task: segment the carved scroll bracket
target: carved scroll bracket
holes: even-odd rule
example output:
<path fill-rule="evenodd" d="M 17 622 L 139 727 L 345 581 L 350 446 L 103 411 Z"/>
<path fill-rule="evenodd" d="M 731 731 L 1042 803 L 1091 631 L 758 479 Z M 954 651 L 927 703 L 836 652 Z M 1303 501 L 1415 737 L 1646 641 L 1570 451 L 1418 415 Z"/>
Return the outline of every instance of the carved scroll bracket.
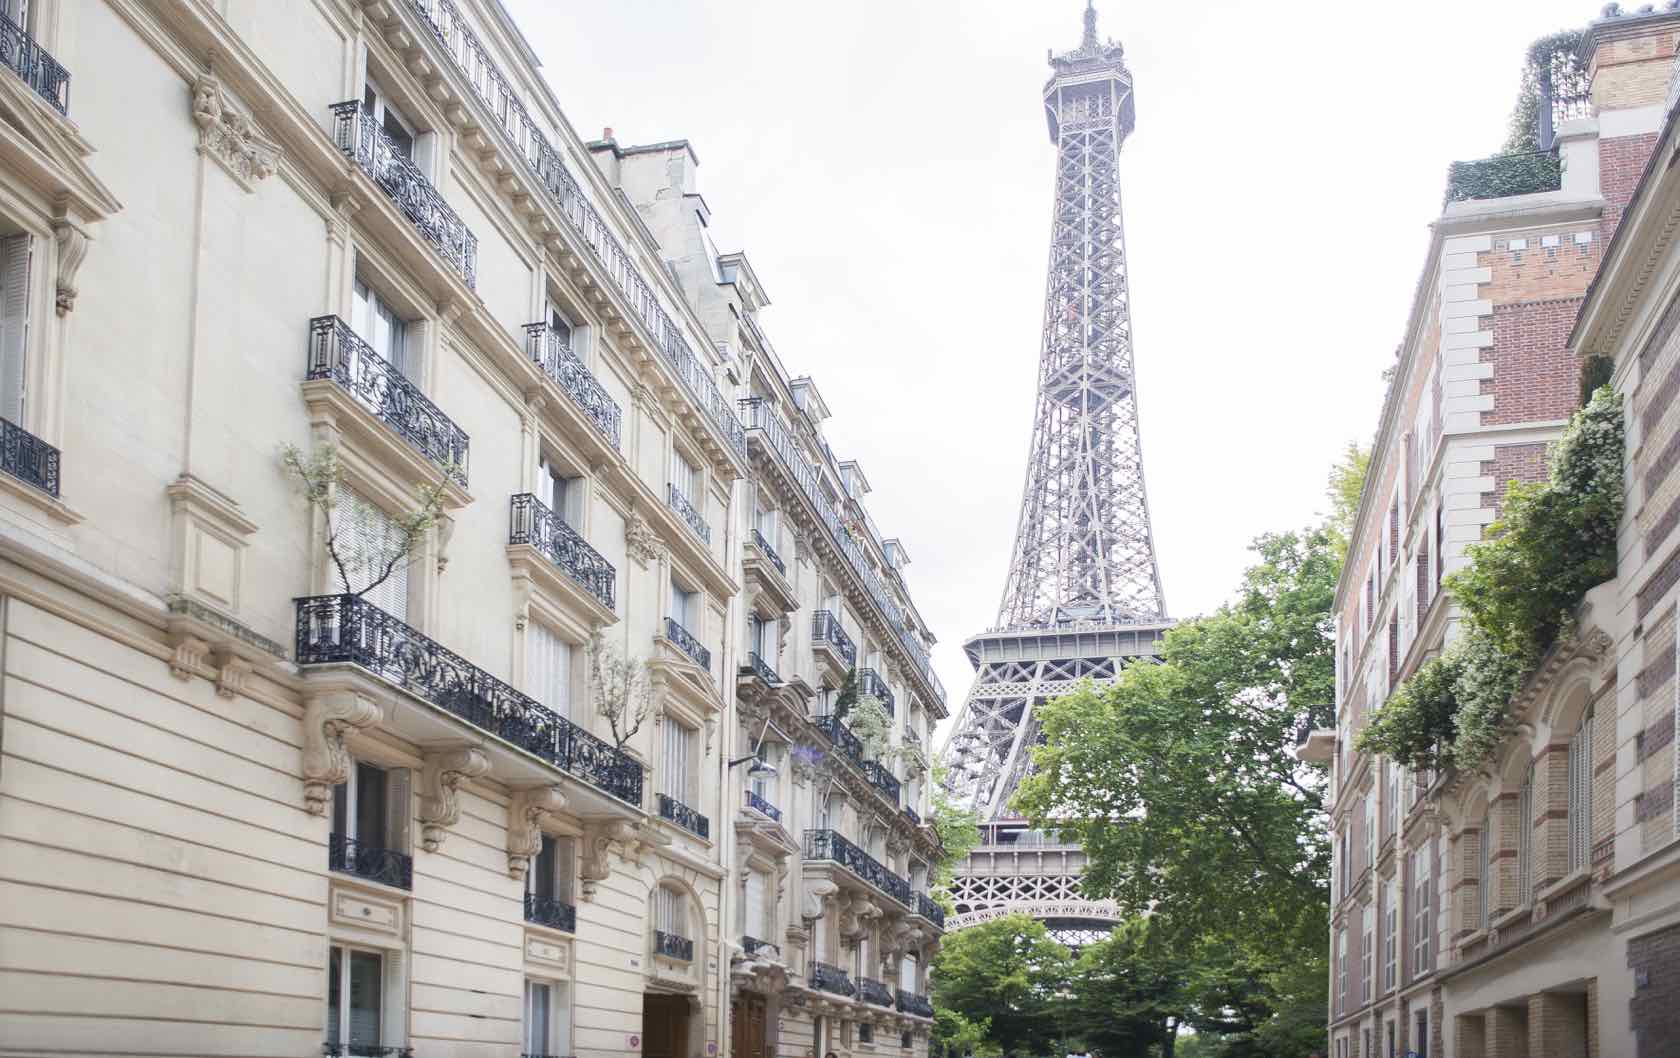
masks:
<path fill-rule="evenodd" d="M 308 700 L 303 720 L 304 732 L 303 764 L 305 808 L 313 815 L 324 815 L 331 800 L 333 787 L 348 780 L 351 760 L 343 740 L 350 732 L 370 727 L 380 719 L 382 712 L 378 704 L 371 699 L 351 691 L 339 691 L 319 695 Z"/>
<path fill-rule="evenodd" d="M 489 762 L 483 751 L 475 747 L 462 747 L 452 749 L 429 752 L 424 757 L 419 815 L 422 825 L 422 843 L 427 852 L 436 852 L 442 845 L 447 835 L 447 830 L 458 822 L 460 817 L 459 788 L 465 780 L 483 775 L 488 771 Z"/>

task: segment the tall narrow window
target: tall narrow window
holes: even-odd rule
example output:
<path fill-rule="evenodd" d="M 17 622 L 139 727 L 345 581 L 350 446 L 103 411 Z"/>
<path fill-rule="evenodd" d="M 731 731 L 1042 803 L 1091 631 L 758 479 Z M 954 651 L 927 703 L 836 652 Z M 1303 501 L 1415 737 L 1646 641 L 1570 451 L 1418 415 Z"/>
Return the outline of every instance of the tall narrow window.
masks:
<path fill-rule="evenodd" d="M 326 1043 L 335 1050 L 341 1045 L 348 1045 L 351 1053 L 366 1053 L 355 1048 L 376 1048 L 382 1046 L 383 996 L 385 986 L 383 957 L 378 953 L 333 945 L 330 950 L 327 1004 Z"/>
<path fill-rule="evenodd" d="M 370 78 L 365 84 L 363 101 L 365 111 L 371 114 L 376 123 L 390 141 L 396 154 L 406 159 L 413 159 L 416 135 L 413 128 L 400 112 L 388 99 L 377 83 Z"/>
<path fill-rule="evenodd" d="M 1345 1011 L 1348 993 L 1348 952 L 1347 933 L 1345 928 L 1337 931 L 1337 989 L 1339 1004 Z"/>
<path fill-rule="evenodd" d="M 679 452 L 674 452 L 672 463 L 672 483 L 676 486 L 677 490 L 696 510 L 703 511 L 701 500 L 702 490 L 701 480 L 702 476 L 701 470 Z"/>
<path fill-rule="evenodd" d="M 553 1027 L 553 987 L 546 982 L 527 980 L 525 984 L 525 1054 L 535 1056 L 551 1054 Z"/>
<path fill-rule="evenodd" d="M 527 624 L 527 691 L 539 701 L 561 715 L 569 718 L 572 674 L 573 646 L 540 621 L 530 620 Z"/>
<path fill-rule="evenodd" d="M 1518 845 L 1518 902 L 1520 906 L 1530 905 L 1533 898 L 1533 865 L 1532 844 L 1533 822 L 1533 767 L 1531 763 L 1525 774 L 1524 782 L 1518 797 L 1516 826 Z"/>
<path fill-rule="evenodd" d="M 352 840 L 361 847 L 406 853 L 408 848 L 408 825 L 409 793 L 408 774 L 405 769 L 386 770 L 359 760 L 350 770 L 347 781 L 333 787 L 333 833 Z"/>
<path fill-rule="evenodd" d="M 692 782 L 692 762 L 696 733 L 668 715 L 663 721 L 664 741 L 661 765 L 661 792 L 673 799 L 686 805 L 693 805 Z"/>
<path fill-rule="evenodd" d="M 748 868 L 745 879 L 745 889 L 743 935 L 763 940 L 769 939 L 772 932 L 769 921 L 768 886 L 767 877 L 763 872 L 753 868 Z"/>
<path fill-rule="evenodd" d="M 0 417 L 19 425 L 24 425 L 25 373 L 28 328 L 29 275 L 31 259 L 31 237 L 26 234 L 0 236 Z"/>
<path fill-rule="evenodd" d="M 380 507 L 348 488 L 340 488 L 337 509 L 337 528 L 340 538 L 339 552 L 347 558 L 346 565 L 352 580 L 348 590 L 361 592 L 366 601 L 400 620 L 408 619 L 409 580 L 408 558 L 403 555 L 401 531 L 394 520 Z"/>
<path fill-rule="evenodd" d="M 779 791 L 778 783 L 784 751 L 782 744 L 766 741 L 760 743 L 756 751 L 756 757 L 764 767 L 754 771 L 751 776 L 751 789 L 755 794 L 775 805 Z"/>
<path fill-rule="evenodd" d="M 571 527 L 581 529 L 583 520 L 583 505 L 586 493 L 583 479 L 579 476 L 567 473 L 566 469 L 556 464 L 545 451 L 539 458 L 539 471 L 537 481 L 537 496 L 540 501 Z"/>
<path fill-rule="evenodd" d="M 1492 878 L 1492 857 L 1493 835 L 1491 824 L 1491 813 L 1487 812 L 1483 815 L 1480 832 L 1477 836 L 1477 849 L 1478 855 L 1477 874 L 1478 922 L 1483 929 L 1490 925 L 1490 909 L 1494 906 L 1491 894 Z"/>
<path fill-rule="evenodd" d="M 671 587 L 671 618 L 688 631 L 695 632 L 694 621 L 696 605 L 696 593 L 686 590 L 673 581 Z"/>
<path fill-rule="evenodd" d="M 539 853 L 526 875 L 526 891 L 545 901 L 558 901 L 568 904 L 575 904 L 572 879 L 575 873 L 575 847 L 572 838 L 542 834 Z"/>
<path fill-rule="evenodd" d="M 570 321 L 564 313 L 550 301 L 547 307 L 546 319 L 550 332 L 563 346 L 575 353 L 579 352 L 573 345 L 574 332 Z"/>
<path fill-rule="evenodd" d="M 1569 869 L 1571 873 L 1586 867 L 1589 861 L 1591 837 L 1592 793 L 1592 709 L 1588 708 L 1584 713 L 1576 732 L 1569 743 L 1568 755 Z"/>
<path fill-rule="evenodd" d="M 1400 885 L 1397 878 L 1391 878 L 1384 889 L 1383 898 L 1383 991 L 1392 991 L 1398 983 L 1399 917 Z"/>
<path fill-rule="evenodd" d="M 1375 947 L 1376 909 L 1374 905 L 1367 905 L 1364 909 L 1362 917 L 1361 952 L 1361 1002 L 1369 1002 L 1374 996 L 1374 971 Z"/>
<path fill-rule="evenodd" d="M 393 306 L 380 295 L 361 275 L 355 278 L 352 328 L 382 358 L 400 373 L 406 376 L 410 370 L 407 361 L 407 323 Z"/>
<path fill-rule="evenodd" d="M 1413 980 L 1430 969 L 1431 932 L 1432 924 L 1430 914 L 1432 877 L 1431 858 L 1427 844 L 1412 855 L 1413 892 L 1412 923 L 1412 969 L 1411 976 Z"/>
<path fill-rule="evenodd" d="M 670 886 L 661 885 L 655 891 L 655 929 L 661 932 L 680 937 L 688 937 L 684 895 Z"/>
<path fill-rule="evenodd" d="M 1438 593 L 1441 587 L 1444 573 L 1444 559 L 1446 547 L 1444 532 L 1444 505 L 1437 505 L 1435 516 L 1435 557 L 1434 592 Z"/>
<path fill-rule="evenodd" d="M 1364 813 L 1365 846 L 1364 853 L 1364 868 L 1369 869 L 1374 868 L 1377 831 L 1377 792 L 1374 788 L 1365 798 Z"/>
<path fill-rule="evenodd" d="M 1386 836 L 1392 837 L 1397 835 L 1399 829 L 1401 788 L 1400 775 L 1401 769 L 1399 764 L 1392 760 L 1384 760 L 1384 770 L 1386 781 L 1386 809 L 1387 821 Z"/>

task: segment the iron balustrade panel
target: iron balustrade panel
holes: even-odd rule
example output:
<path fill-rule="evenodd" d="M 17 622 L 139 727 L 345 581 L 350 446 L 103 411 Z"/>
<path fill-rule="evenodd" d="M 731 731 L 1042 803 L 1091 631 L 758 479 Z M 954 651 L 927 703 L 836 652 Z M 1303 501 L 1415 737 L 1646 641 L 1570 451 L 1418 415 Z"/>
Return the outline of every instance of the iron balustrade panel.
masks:
<path fill-rule="evenodd" d="M 659 352 L 689 390 L 691 399 L 710 417 L 736 453 L 744 458 L 746 447 L 744 427 L 717 386 L 628 253 L 581 191 L 550 139 L 525 108 L 518 95 L 494 63 L 489 52 L 462 17 L 453 0 L 410 0 L 410 6 L 424 19 L 450 59 L 485 104 L 510 145 L 525 162 L 574 234 L 585 244 L 654 339 Z"/>
<path fill-rule="evenodd" d="M 782 818 L 781 810 L 753 791 L 749 790 L 746 795 L 746 799 L 748 806 L 774 820 L 780 822 Z"/>
<path fill-rule="evenodd" d="M 767 685 L 774 686 L 781 684 L 778 674 L 771 668 L 757 652 L 748 652 L 748 664 L 742 668 L 742 672 L 750 672 Z"/>
<path fill-rule="evenodd" d="M 471 289 L 476 285 L 476 237 L 439 191 L 410 159 L 404 156 L 359 99 L 330 105 L 335 119 L 335 144 L 371 178 Z"/>
<path fill-rule="evenodd" d="M 865 1002 L 889 1008 L 895 1006 L 895 998 L 892 990 L 879 980 L 860 976 L 857 981 L 859 996 Z"/>
<path fill-rule="evenodd" d="M 657 807 L 659 816 L 703 838 L 709 839 L 709 819 L 698 811 L 673 797 L 662 793 L 657 795 Z"/>
<path fill-rule="evenodd" d="M 943 929 L 947 915 L 945 909 L 925 893 L 917 892 L 916 897 L 916 913 Z"/>
<path fill-rule="evenodd" d="M 864 761 L 861 766 L 864 776 L 871 784 L 896 803 L 900 800 L 901 783 L 884 764 L 878 761 Z"/>
<path fill-rule="evenodd" d="M 779 946 L 774 943 L 743 935 L 742 942 L 743 951 L 748 955 L 754 955 L 763 950 L 768 950 L 773 953 L 779 958 L 781 954 Z"/>
<path fill-rule="evenodd" d="M 640 808 L 644 773 L 639 762 L 356 595 L 332 595 L 297 598 L 296 657 L 298 665 L 355 664 L 461 719 L 524 750 L 608 794 Z"/>
<path fill-rule="evenodd" d="M 333 1043 L 329 1042 L 322 1045 L 322 1053 L 325 1058 L 413 1058 L 413 1048 L 392 1045 L 388 1046 L 358 1043 Z"/>
<path fill-rule="evenodd" d="M 0 469 L 55 499 L 59 496 L 61 455 L 58 449 L 8 420 L 0 419 Z"/>
<path fill-rule="evenodd" d="M 914 824 L 919 826 L 921 822 L 921 815 L 912 807 L 906 804 L 902 810 L 904 815 Z"/>
<path fill-rule="evenodd" d="M 785 576 L 787 572 L 785 562 L 758 529 L 754 527 L 752 531 L 753 541 L 756 546 L 779 572 Z"/>
<path fill-rule="evenodd" d="M 533 362 L 570 397 L 598 430 L 610 440 L 615 450 L 621 446 L 622 409 L 582 361 L 547 323 L 526 324 L 527 352 Z"/>
<path fill-rule="evenodd" d="M 832 714 L 816 718 L 813 722 L 817 728 L 823 731 L 838 748 L 855 763 L 861 766 L 864 761 L 864 746 L 858 737 L 845 727 L 837 715 Z"/>
<path fill-rule="evenodd" d="M 692 961 L 694 943 L 691 939 L 672 933 L 655 930 L 655 954 L 682 961 Z"/>
<path fill-rule="evenodd" d="M 67 116 L 70 75 L 63 66 L 14 20 L 0 11 L 0 61 L 22 79 L 30 89 L 60 113 Z"/>
<path fill-rule="evenodd" d="M 306 380 L 331 379 L 463 488 L 467 486 L 469 436 L 394 366 L 355 333 L 349 324 L 332 314 L 310 320 Z"/>
<path fill-rule="evenodd" d="M 667 617 L 665 621 L 666 636 L 687 656 L 696 664 L 710 671 L 710 651 L 691 633 L 673 618 Z"/>
<path fill-rule="evenodd" d="M 857 688 L 860 695 L 873 696 L 881 702 L 889 715 L 895 714 L 895 698 L 885 680 L 872 668 L 863 668 L 858 670 Z"/>
<path fill-rule="evenodd" d="M 842 656 L 849 667 L 856 664 L 856 646 L 844 631 L 838 619 L 832 612 L 825 610 L 813 611 L 813 621 L 812 632 L 814 641 L 829 644 Z"/>
<path fill-rule="evenodd" d="M 900 1012 L 931 1019 L 934 1015 L 933 1005 L 927 996 L 899 989 L 896 994 L 896 1007 Z"/>
<path fill-rule="evenodd" d="M 700 513 L 674 483 L 668 483 L 668 504 L 683 520 L 699 539 L 709 546 L 711 542 L 711 530 Z"/>
<path fill-rule="evenodd" d="M 912 893 L 908 882 L 890 871 L 867 853 L 832 829 L 814 829 L 805 831 L 804 859 L 809 860 L 829 860 L 846 867 L 876 889 L 907 907 L 912 906 Z"/>
<path fill-rule="evenodd" d="M 528 544 L 537 548 L 555 565 L 610 610 L 615 609 L 616 569 L 573 528 L 532 494 L 522 493 L 512 497 L 510 505 L 510 544 Z"/>
<path fill-rule="evenodd" d="M 329 840 L 329 869 L 335 872 L 348 874 L 401 889 L 412 889 L 412 858 L 408 855 L 394 850 L 368 845 L 342 834 L 332 833 Z"/>
<path fill-rule="evenodd" d="M 576 915 L 575 906 L 555 898 L 544 897 L 532 892 L 526 892 L 524 900 L 524 916 L 526 921 L 571 933 L 576 933 Z"/>
<path fill-rule="evenodd" d="M 810 965 L 808 984 L 814 989 L 838 995 L 850 997 L 856 995 L 857 990 L 845 970 L 833 965 L 814 961 Z"/>

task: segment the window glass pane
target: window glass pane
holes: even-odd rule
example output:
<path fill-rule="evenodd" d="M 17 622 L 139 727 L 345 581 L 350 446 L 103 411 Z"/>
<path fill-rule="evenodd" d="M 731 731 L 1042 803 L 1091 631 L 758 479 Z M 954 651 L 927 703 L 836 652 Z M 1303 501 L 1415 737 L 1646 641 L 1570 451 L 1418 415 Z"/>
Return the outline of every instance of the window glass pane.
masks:
<path fill-rule="evenodd" d="M 343 988 L 342 967 L 344 950 L 334 945 L 330 950 L 329 963 L 327 1002 L 326 1042 L 330 1045 L 336 1045 L 341 1042 L 340 1027 L 342 1014 L 341 993 Z"/>
<path fill-rule="evenodd" d="M 531 872 L 533 892 L 539 897 L 548 898 L 556 897 L 555 885 L 556 871 L 556 840 L 551 836 L 544 834 L 541 839 L 541 848 L 537 858 L 535 869 Z"/>
<path fill-rule="evenodd" d="M 379 1045 L 381 1041 L 382 958 L 378 954 L 353 950 L 350 955 L 349 1024 L 349 1043 L 356 1044 Z"/>
<path fill-rule="evenodd" d="M 356 766 L 356 803 L 355 836 L 359 843 L 382 848 L 386 847 L 386 776 L 382 770 L 369 764 L 358 762 Z"/>
<path fill-rule="evenodd" d="M 527 626 L 528 693 L 562 716 L 570 717 L 570 701 L 572 646 L 539 621 L 532 620 Z"/>
<path fill-rule="evenodd" d="M 547 1054 L 551 1035 L 551 987 L 545 983 L 527 981 L 526 986 L 526 1051 L 531 1054 Z"/>

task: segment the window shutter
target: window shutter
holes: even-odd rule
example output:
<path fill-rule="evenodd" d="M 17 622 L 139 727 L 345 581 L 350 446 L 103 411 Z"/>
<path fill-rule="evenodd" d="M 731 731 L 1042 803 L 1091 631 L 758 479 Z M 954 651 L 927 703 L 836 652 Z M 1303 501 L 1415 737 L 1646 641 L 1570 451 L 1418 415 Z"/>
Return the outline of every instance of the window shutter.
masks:
<path fill-rule="evenodd" d="M 410 801 L 410 771 L 405 768 L 392 768 L 387 773 L 387 847 L 395 851 L 406 854 L 410 852 L 410 819 L 412 815 L 412 807 Z"/>
<path fill-rule="evenodd" d="M 764 873 L 754 869 L 749 869 L 746 878 L 744 933 L 759 939 L 768 939 L 769 931 L 766 927 L 766 887 Z"/>
<path fill-rule="evenodd" d="M 29 268 L 31 260 L 31 237 L 25 233 L 0 237 L 0 416 L 17 424 L 23 424 L 23 410 L 29 286 Z"/>
<path fill-rule="evenodd" d="M 385 565 L 400 546 L 400 534 L 393 519 L 375 504 L 352 490 L 345 488 L 340 490 L 338 504 L 339 534 L 342 541 L 341 551 L 347 558 L 346 565 L 355 579 L 349 587 L 353 591 L 365 585 L 382 572 Z M 408 570 L 400 563 L 388 579 L 361 594 L 364 599 L 394 617 L 406 621 L 408 614 Z"/>
<path fill-rule="evenodd" d="M 574 887 L 573 879 L 576 875 L 576 839 L 571 837 L 552 838 L 555 848 L 555 886 L 557 898 L 569 904 L 575 904 Z"/>

